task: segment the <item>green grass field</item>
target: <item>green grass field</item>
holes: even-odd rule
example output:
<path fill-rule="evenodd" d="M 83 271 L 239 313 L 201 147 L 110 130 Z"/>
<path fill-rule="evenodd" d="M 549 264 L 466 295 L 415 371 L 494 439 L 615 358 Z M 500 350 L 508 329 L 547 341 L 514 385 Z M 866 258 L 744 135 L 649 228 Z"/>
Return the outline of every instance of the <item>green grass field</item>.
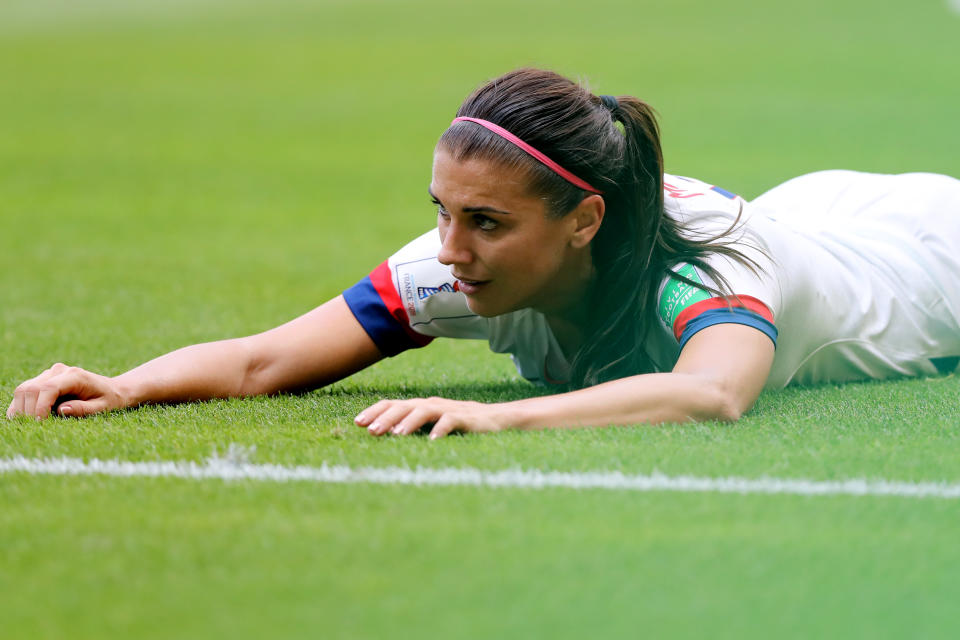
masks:
<path fill-rule="evenodd" d="M 704 179 L 750 198 L 791 176 L 823 168 L 960 173 L 957 66 L 960 55 L 960 18 L 945 3 L 844 0 L 784 4 L 752 2 L 490 2 L 460 6 L 435 1 L 89 2 L 6 0 L 0 8 L 0 397 L 57 360 L 113 375 L 180 345 L 261 331 L 304 312 L 349 286 L 390 253 L 435 222 L 426 191 L 433 145 L 465 95 L 478 83 L 519 65 L 545 66 L 584 80 L 599 92 L 642 95 L 660 110 L 668 171 Z M 954 638 L 960 631 L 960 503 L 955 499 L 322 484 L 0 473 L 0 638 L 481 637 Z M 83 420 L 0 420 L 0 457 L 201 461 L 235 447 L 255 463 L 592 471 L 720 477 L 960 483 L 960 377 L 769 391 L 740 423 L 427 438 L 372 438 L 351 423 L 358 411 L 380 398 L 435 395 L 496 401 L 539 393 L 481 343 L 437 341 L 428 348 L 400 355 L 332 387 L 301 395 L 146 408 Z"/>

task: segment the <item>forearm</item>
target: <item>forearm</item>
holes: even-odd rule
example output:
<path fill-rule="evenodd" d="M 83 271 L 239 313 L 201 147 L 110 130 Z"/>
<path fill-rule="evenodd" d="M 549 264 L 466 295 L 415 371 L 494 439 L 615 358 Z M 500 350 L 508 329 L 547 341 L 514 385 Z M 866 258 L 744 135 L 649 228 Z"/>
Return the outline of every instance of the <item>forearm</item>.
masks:
<path fill-rule="evenodd" d="M 506 413 L 506 422 L 512 427 L 522 429 L 564 428 L 589 427 L 646 423 L 683 422 L 713 420 L 737 420 L 740 414 L 736 400 L 723 385 L 699 375 L 674 372 L 638 375 L 567 393 L 522 400 L 500 405 Z"/>
<path fill-rule="evenodd" d="M 43 419 L 55 410 L 61 416 L 82 417 L 106 411 L 153 403 L 165 403 L 267 394 L 320 387 L 347 376 L 383 358 L 376 345 L 356 319 L 342 297 L 338 297 L 289 322 L 253 336 L 189 346 L 158 357 L 114 378 L 58 363 L 17 387 L 7 413 L 8 419 L 23 414 Z"/>
<path fill-rule="evenodd" d="M 231 397 L 251 394 L 245 393 L 244 386 L 250 367 L 250 352 L 243 339 L 233 339 L 184 347 L 151 360 L 113 379 L 126 408 L 151 403 L 163 403 Z"/>
<path fill-rule="evenodd" d="M 367 408 L 355 418 L 357 424 L 377 436 L 389 433 L 406 436 L 432 423 L 431 438 L 442 437 L 453 432 L 494 432 L 509 428 L 524 429 L 567 428 L 716 420 L 735 421 L 752 406 L 763 388 L 773 362 L 774 346 L 766 334 L 747 326 L 722 324 L 705 328 L 690 339 L 671 372 L 632 376 L 572 392 L 499 404 L 457 401 L 434 397 L 405 400 L 383 400 Z"/>
<path fill-rule="evenodd" d="M 457 401 L 441 398 L 421 398 L 406 400 L 383 400 L 369 407 L 355 418 L 357 424 L 368 429 L 372 435 L 396 434 L 407 435 L 432 422 L 431 438 L 441 437 L 455 431 L 493 432 L 509 428 L 528 429 L 594 427 L 643 423 L 683 422 L 713 420 L 737 420 L 740 410 L 749 407 L 754 399 L 740 395 L 720 378 L 695 374 L 675 372 L 639 375 L 568 393 L 497 404 Z"/>
<path fill-rule="evenodd" d="M 381 353 L 340 296 L 279 327 L 248 337 L 190 346 L 164 355 L 114 379 L 130 407 L 146 403 L 177 402 L 217 398 L 259 395 L 321 387 L 348 376 L 382 358 Z"/>

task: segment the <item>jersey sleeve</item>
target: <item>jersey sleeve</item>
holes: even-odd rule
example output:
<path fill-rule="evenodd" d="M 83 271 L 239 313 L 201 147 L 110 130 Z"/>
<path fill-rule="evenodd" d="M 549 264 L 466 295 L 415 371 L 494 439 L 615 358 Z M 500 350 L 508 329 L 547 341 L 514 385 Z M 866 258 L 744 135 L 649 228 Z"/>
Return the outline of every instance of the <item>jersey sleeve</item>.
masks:
<path fill-rule="evenodd" d="M 436 260 L 440 245 L 438 233 L 433 229 L 411 242 L 378 266 L 367 276 L 343 292 L 343 297 L 351 311 L 383 354 L 391 357 L 408 349 L 426 346 L 437 336 L 486 339 L 488 332 L 486 320 L 471 312 L 448 267 Z"/>
<path fill-rule="evenodd" d="M 716 289 L 721 288 L 694 265 L 684 263 L 673 269 L 673 275 L 666 278 L 661 285 L 658 307 L 659 316 L 666 326 L 670 328 L 681 350 L 693 335 L 710 326 L 721 324 L 739 324 L 753 327 L 768 336 L 775 346 L 778 334 L 771 306 L 762 299 L 749 293 L 735 293 L 725 296 L 718 296 L 698 285 L 706 285 Z M 761 287 L 746 286 L 741 279 L 728 278 L 728 282 L 735 292 L 748 291 L 769 297 L 755 290 Z"/>

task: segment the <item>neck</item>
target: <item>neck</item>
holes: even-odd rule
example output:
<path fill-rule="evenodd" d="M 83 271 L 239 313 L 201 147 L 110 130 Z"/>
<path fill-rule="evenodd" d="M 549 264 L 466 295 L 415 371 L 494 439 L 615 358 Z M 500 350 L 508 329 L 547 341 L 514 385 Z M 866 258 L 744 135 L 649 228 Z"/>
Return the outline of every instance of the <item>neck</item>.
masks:
<path fill-rule="evenodd" d="M 550 294 L 550 299 L 543 305 L 536 305 L 536 309 L 545 315 L 552 330 L 566 355 L 572 356 L 580 347 L 589 317 L 589 293 L 594 282 L 596 274 L 589 252 L 584 252 L 571 266 L 565 278 L 560 279 L 564 284 Z"/>

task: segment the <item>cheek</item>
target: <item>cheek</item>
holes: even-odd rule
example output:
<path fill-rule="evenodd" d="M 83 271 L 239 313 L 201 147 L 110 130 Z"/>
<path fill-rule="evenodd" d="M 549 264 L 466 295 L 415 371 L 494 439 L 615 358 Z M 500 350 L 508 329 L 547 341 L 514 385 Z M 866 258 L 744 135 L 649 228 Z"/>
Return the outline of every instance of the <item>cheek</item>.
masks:
<path fill-rule="evenodd" d="M 527 271 L 532 277 L 547 277 L 561 270 L 565 254 L 565 244 L 552 237 L 540 237 L 524 244 L 522 251 L 519 255 L 521 259 L 517 261 L 517 268 Z"/>
<path fill-rule="evenodd" d="M 519 290 L 527 290 L 541 286 L 561 271 L 566 254 L 566 239 L 560 231 L 547 223 L 543 226 L 516 228 L 497 241 L 485 245 L 484 250 L 478 251 L 478 258 L 484 261 L 490 269 L 510 277 L 512 288 Z"/>

